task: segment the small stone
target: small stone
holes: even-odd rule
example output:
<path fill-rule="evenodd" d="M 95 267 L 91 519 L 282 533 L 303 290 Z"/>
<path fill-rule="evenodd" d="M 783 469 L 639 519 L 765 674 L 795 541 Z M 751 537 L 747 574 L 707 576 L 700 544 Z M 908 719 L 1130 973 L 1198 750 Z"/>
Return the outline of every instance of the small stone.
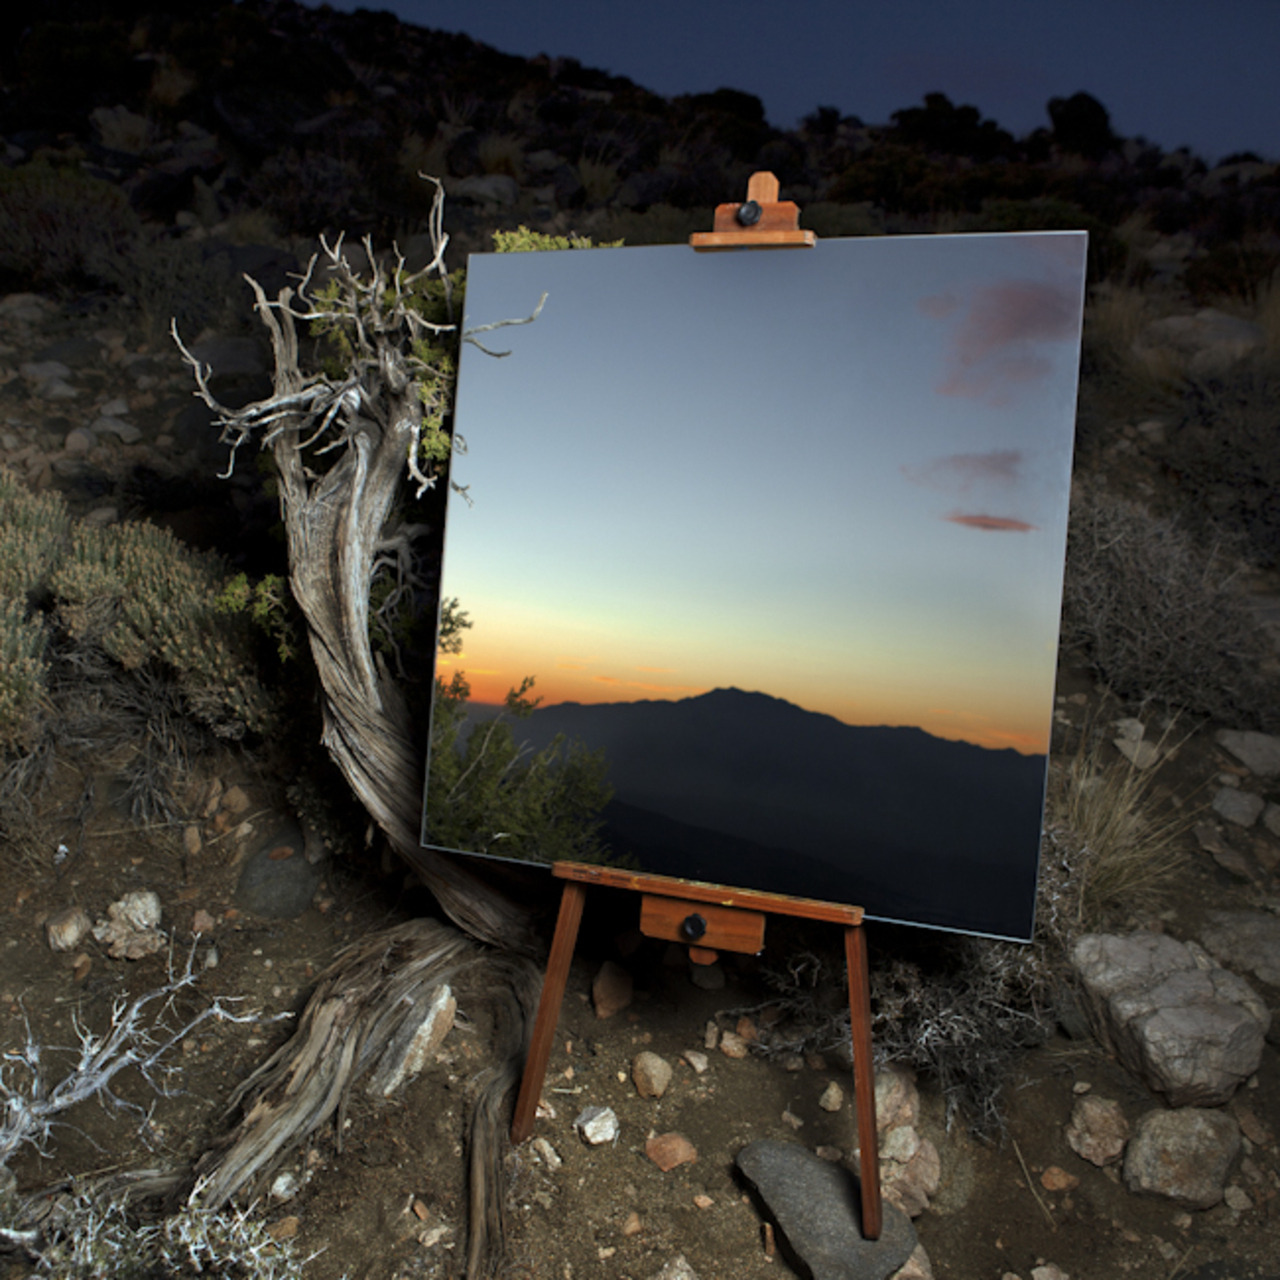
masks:
<path fill-rule="evenodd" d="M 782 1122 L 794 1130 L 798 1131 L 804 1124 L 804 1120 L 787 1109 L 781 1115 Z"/>
<path fill-rule="evenodd" d="M 1223 1200 L 1225 1176 L 1240 1148 L 1240 1134 L 1234 1118 L 1222 1111 L 1183 1107 L 1173 1111 L 1153 1111 L 1143 1116 L 1125 1153 L 1124 1178 L 1130 1192 L 1160 1195 L 1187 1209 L 1208 1209 Z"/>
<path fill-rule="evenodd" d="M 532 1141 L 532 1148 L 546 1167 L 553 1171 L 559 1169 L 563 1163 L 562 1159 L 551 1143 L 544 1137 L 539 1136 Z"/>
<path fill-rule="evenodd" d="M 686 1050 L 681 1054 L 682 1059 L 693 1069 L 695 1073 L 700 1075 L 706 1072 L 709 1066 L 709 1060 L 706 1054 L 697 1050 Z"/>
<path fill-rule="evenodd" d="M 251 802 L 246 792 L 238 785 L 234 785 L 221 794 L 221 807 L 233 814 L 239 815 L 247 811 Z"/>
<path fill-rule="evenodd" d="M 721 964 L 717 962 L 708 965 L 696 964 L 689 964 L 689 975 L 691 983 L 700 989 L 710 991 L 717 991 L 725 988 L 727 980 L 725 970 Z"/>
<path fill-rule="evenodd" d="M 67 952 L 75 949 L 92 928 L 92 923 L 87 913 L 79 906 L 71 906 L 56 912 L 47 919 L 45 925 L 46 936 L 49 947 L 56 952 Z"/>
<path fill-rule="evenodd" d="M 1240 1187 L 1232 1185 L 1225 1189 L 1223 1199 L 1227 1207 L 1233 1211 L 1239 1213 L 1245 1212 L 1253 1208 L 1253 1201 L 1247 1193 Z"/>
<path fill-rule="evenodd" d="M 758 1030 L 753 1020 L 746 1016 L 739 1018 L 734 1030 L 741 1039 L 749 1044 L 758 1041 Z"/>
<path fill-rule="evenodd" d="M 889 1280 L 934 1280 L 934 1275 L 929 1257 L 923 1245 L 918 1243 L 915 1249 L 902 1267 L 891 1276 Z"/>
<path fill-rule="evenodd" d="M 1129 1137 L 1129 1125 L 1118 1102 L 1091 1094 L 1080 1097 L 1075 1104 L 1070 1121 L 1065 1130 L 1067 1142 L 1076 1153 L 1096 1166 L 1103 1167 L 1119 1161 Z"/>
<path fill-rule="evenodd" d="M 1139 770 L 1146 770 L 1159 763 L 1161 757 L 1158 745 L 1144 740 L 1129 740 L 1118 738 L 1113 742 L 1118 751 L 1124 756 Z"/>
<path fill-rule="evenodd" d="M 193 857 L 201 853 L 203 842 L 198 825 L 191 823 L 184 827 L 182 836 L 184 851 L 189 857 Z"/>
<path fill-rule="evenodd" d="M 291 1215 L 277 1221 L 267 1227 L 267 1232 L 274 1240 L 279 1241 L 296 1238 L 300 1227 L 300 1218 L 296 1215 Z"/>
<path fill-rule="evenodd" d="M 72 976 L 75 981 L 80 982 L 87 977 L 92 968 L 92 959 L 85 953 L 81 953 L 75 957 L 72 967 Z"/>
<path fill-rule="evenodd" d="M 831 1081 L 822 1094 L 817 1105 L 826 1112 L 839 1112 L 844 1104 L 844 1091 L 836 1081 Z"/>
<path fill-rule="evenodd" d="M 669 1087 L 673 1074 L 672 1066 L 659 1055 L 650 1051 L 644 1051 L 637 1055 L 632 1064 L 632 1079 L 640 1096 L 646 1098 L 661 1098 Z"/>
<path fill-rule="evenodd" d="M 592 999 L 597 1018 L 606 1019 L 615 1015 L 631 1005 L 633 997 L 633 984 L 631 976 L 623 967 L 612 961 L 606 961 L 596 975 L 592 985 Z"/>
<path fill-rule="evenodd" d="M 270 1194 L 273 1199 L 279 1202 L 284 1202 L 296 1196 L 300 1188 L 301 1183 L 297 1173 L 291 1170 L 286 1170 L 275 1176 L 270 1185 Z"/>
<path fill-rule="evenodd" d="M 683 1255 L 678 1255 L 657 1272 L 649 1280 L 699 1280 L 698 1274 Z"/>
<path fill-rule="evenodd" d="M 430 1212 L 429 1208 L 425 1202 L 418 1198 L 415 1198 L 412 1203 L 412 1211 L 419 1221 L 426 1221 L 429 1216 Z"/>
<path fill-rule="evenodd" d="M 712 1208 L 714 1204 L 714 1200 L 710 1196 L 703 1193 L 700 1193 L 694 1196 L 693 1201 L 696 1207 L 704 1210 Z"/>
<path fill-rule="evenodd" d="M 73 428 L 64 436 L 63 447 L 68 457 L 83 457 L 96 445 L 97 441 L 91 431 L 83 428 Z"/>
<path fill-rule="evenodd" d="M 679 1133 L 670 1132 L 649 1138 L 646 1143 L 645 1150 L 646 1156 L 664 1173 L 681 1165 L 696 1162 L 698 1158 L 697 1150 L 689 1140 Z"/>
<path fill-rule="evenodd" d="M 632 1210 L 628 1214 L 621 1228 L 621 1234 L 625 1237 L 630 1237 L 639 1233 L 642 1229 L 642 1219 L 637 1211 Z"/>
<path fill-rule="evenodd" d="M 1070 1276 L 1055 1264 L 1049 1263 L 1031 1268 L 1031 1280 L 1070 1280 Z"/>
<path fill-rule="evenodd" d="M 719 1046 L 720 1050 L 725 1056 L 736 1059 L 746 1058 L 749 1052 L 749 1047 L 746 1041 L 735 1032 L 725 1031 L 721 1037 Z"/>
<path fill-rule="evenodd" d="M 718 1046 L 720 1035 L 719 1027 L 714 1019 L 707 1021 L 704 1031 L 704 1048 L 708 1050 L 714 1050 Z"/>
<path fill-rule="evenodd" d="M 1266 807 L 1266 800 L 1252 792 L 1224 787 L 1216 792 L 1212 802 L 1213 810 L 1226 820 L 1236 825 L 1247 828 L 1253 826 Z"/>
<path fill-rule="evenodd" d="M 1072 1190 L 1079 1186 L 1080 1182 L 1079 1178 L 1055 1165 L 1051 1165 L 1044 1170 L 1040 1178 L 1040 1183 L 1045 1190 L 1056 1193 Z"/>
<path fill-rule="evenodd" d="M 839 1163 L 843 1158 L 843 1152 L 840 1148 L 828 1145 L 819 1145 L 814 1150 L 814 1154 L 820 1159 L 830 1163 Z"/>
<path fill-rule="evenodd" d="M 210 913 L 201 907 L 194 912 L 191 927 L 191 933 L 198 935 L 213 932 L 216 922 Z"/>
<path fill-rule="evenodd" d="M 618 1118 L 612 1108 L 596 1106 L 585 1108 L 574 1121 L 574 1127 L 584 1142 L 592 1146 L 598 1146 L 616 1141 L 620 1128 Z"/>

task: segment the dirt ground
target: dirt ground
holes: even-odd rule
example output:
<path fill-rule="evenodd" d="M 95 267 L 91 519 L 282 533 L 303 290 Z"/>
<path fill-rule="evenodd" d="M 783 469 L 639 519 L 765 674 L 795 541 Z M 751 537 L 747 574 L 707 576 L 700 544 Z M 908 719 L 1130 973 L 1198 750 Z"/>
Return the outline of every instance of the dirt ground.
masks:
<path fill-rule="evenodd" d="M 506 1277 L 649 1279 L 680 1254 L 704 1280 L 801 1275 L 783 1252 L 767 1253 L 761 1215 L 734 1173 L 733 1156 L 747 1142 L 766 1136 L 850 1153 L 855 1144 L 850 1079 L 838 1061 L 813 1062 L 796 1071 L 758 1055 L 735 1060 L 713 1050 L 701 1075 L 683 1053 L 702 1049 L 708 1020 L 728 1026 L 771 999 L 762 971 L 798 939 L 784 926 L 761 958 L 727 958 L 723 990 L 706 990 L 691 983 L 688 965 L 663 944 L 635 937 L 636 904 L 625 895 L 591 891 L 544 1093 L 552 1111 L 535 1128 L 562 1163 L 556 1168 L 530 1144 L 508 1153 L 510 1242 Z M 4 1049 L 18 1048 L 27 1025 L 42 1046 L 74 1045 L 76 1024 L 102 1029 L 116 1001 L 162 985 L 168 961 L 164 952 L 133 961 L 111 959 L 91 937 L 69 953 L 51 952 L 43 925 L 52 914 L 77 903 L 95 920 L 126 892 L 146 887 L 159 895 L 175 955 L 185 957 L 197 912 L 207 913 L 217 958 L 174 1016 L 219 996 L 268 1015 L 300 1011 L 318 974 L 346 942 L 430 908 L 428 900 L 369 859 L 331 863 L 313 903 L 295 919 L 265 920 L 235 907 L 235 886 L 245 858 L 284 801 L 271 777 L 253 774 L 245 757 L 206 759 L 188 794 L 198 813 L 213 781 L 240 789 L 241 812 L 217 808 L 199 821 L 199 853 L 176 827 L 138 831 L 119 810 L 105 777 L 86 816 L 83 762 L 67 762 L 43 807 L 40 840 L 1 850 L 0 1000 Z M 1052 1261 L 1074 1280 L 1119 1276 L 1237 1280 L 1280 1274 L 1280 1151 L 1280 1062 L 1269 1044 L 1258 1074 L 1230 1105 L 1249 1109 L 1268 1141 L 1249 1143 L 1230 1179 L 1247 1191 L 1254 1208 L 1187 1213 L 1166 1202 L 1131 1196 L 1114 1170 L 1095 1169 L 1071 1152 L 1062 1134 L 1080 1082 L 1120 1101 L 1130 1122 L 1157 1103 L 1091 1040 L 1060 1038 L 1025 1057 L 1010 1095 L 1005 1141 L 985 1144 L 943 1124 L 942 1100 L 922 1078 L 922 1130 L 941 1152 L 942 1189 L 915 1225 L 940 1280 L 995 1280 Z M 489 1061 L 489 1026 L 464 1000 L 456 1025 L 422 1075 L 385 1104 L 355 1093 L 340 1130 L 330 1125 L 291 1164 L 301 1186 L 288 1200 L 265 1195 L 255 1209 L 282 1238 L 293 1238 L 315 1280 L 460 1277 L 465 1249 L 464 1127 L 475 1075 Z M 286 1020 L 247 1024 L 207 1023 L 173 1052 L 180 1092 L 160 1098 L 140 1080 L 120 1076 L 117 1092 L 139 1112 L 84 1103 L 64 1117 L 43 1155 L 26 1149 L 11 1162 L 21 1191 L 112 1168 L 190 1161 L 229 1126 L 224 1107 L 231 1090 L 291 1032 Z M 1189 938 L 1208 907 L 1261 903 L 1265 891 L 1232 877 L 1197 850 L 1163 919 L 1170 931 Z M 1204 802 L 1203 786 L 1225 762 L 1204 730 L 1165 769 L 1191 805 Z M 591 980 L 606 958 L 627 965 L 636 986 L 632 1006 L 602 1021 L 590 1001 Z M 672 1085 L 660 1100 L 638 1097 L 630 1065 L 641 1048 L 657 1052 L 675 1067 Z M 575 1134 L 572 1121 L 588 1104 L 615 1108 L 622 1128 L 616 1143 L 589 1149 Z M 692 1141 L 698 1159 L 663 1174 L 643 1152 L 647 1137 L 672 1130 Z M 1044 1191 L 1039 1175 L 1056 1165 L 1080 1181 L 1067 1192 Z M 847 1088 L 843 1110 L 828 1114 L 817 1102 L 832 1079 Z M 836 952 L 839 931 L 811 925 L 803 944 Z M 11 1259 L 0 1275 L 15 1280 L 27 1269 Z M 70 1057 L 47 1054 L 52 1079 Z"/>

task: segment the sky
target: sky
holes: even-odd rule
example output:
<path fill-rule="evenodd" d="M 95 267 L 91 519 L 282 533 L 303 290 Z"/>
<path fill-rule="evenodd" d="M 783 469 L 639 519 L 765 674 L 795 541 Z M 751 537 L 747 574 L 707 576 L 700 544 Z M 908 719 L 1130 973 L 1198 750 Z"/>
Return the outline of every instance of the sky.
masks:
<path fill-rule="evenodd" d="M 536 322 L 479 335 L 502 359 L 464 344 L 456 420 L 465 445 L 453 468 L 471 501 L 450 497 L 442 587 L 474 620 L 459 656 L 441 658 L 440 675 L 465 671 L 476 702 L 498 702 L 528 674 L 546 703 L 680 699 L 727 686 L 769 694 L 851 724 L 915 725 L 939 736 L 1036 754 L 1047 750 L 1055 669 L 1084 277 L 1083 233 L 831 239 L 805 250 L 697 254 L 686 245 L 471 257 L 467 293 L 467 327 L 525 316 L 547 295 Z"/>
<path fill-rule="evenodd" d="M 831 105 L 870 124 L 887 123 L 892 111 L 920 104 L 926 92 L 941 91 L 957 103 L 969 103 L 1019 137 L 1048 122 L 1046 102 L 1084 90 L 1103 102 L 1119 135 L 1144 137 L 1169 151 L 1185 145 L 1211 163 L 1235 151 L 1252 150 L 1271 160 L 1280 159 L 1280 77 L 1274 73 L 1280 42 L 1280 0 L 894 0 L 648 0 L 643 4 L 620 4 L 615 0 L 392 0 L 383 4 L 338 0 L 332 7 L 390 9 L 412 24 L 467 34 L 506 53 L 576 57 L 585 65 L 621 75 L 665 96 L 731 87 L 760 96 L 771 124 L 788 129 L 819 105 Z"/>

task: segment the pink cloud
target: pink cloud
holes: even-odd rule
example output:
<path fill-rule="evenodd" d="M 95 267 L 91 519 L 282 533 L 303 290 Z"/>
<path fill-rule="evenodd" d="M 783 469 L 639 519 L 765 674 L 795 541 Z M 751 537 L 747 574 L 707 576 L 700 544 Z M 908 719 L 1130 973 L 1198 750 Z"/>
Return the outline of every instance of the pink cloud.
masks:
<path fill-rule="evenodd" d="M 1018 519 L 982 514 L 953 513 L 944 517 L 947 521 L 967 527 L 986 531 L 1023 532 L 1035 531 L 1037 526 Z"/>
<path fill-rule="evenodd" d="M 954 332 L 948 356 L 948 370 L 938 389 L 941 394 L 982 398 L 1005 404 L 1010 385 L 1042 379 L 1052 370 L 1052 362 L 1041 349 L 1042 344 L 1065 341 L 1074 338 L 1077 320 L 1073 294 L 1060 288 L 1038 282 L 1016 281 L 977 290 L 966 316 Z"/>
<path fill-rule="evenodd" d="M 938 458 L 920 467 L 902 467 L 903 473 L 911 482 L 939 491 L 966 493 L 977 483 L 1016 484 L 1023 456 L 1019 450 L 1002 450 L 983 454 L 959 454 Z"/>

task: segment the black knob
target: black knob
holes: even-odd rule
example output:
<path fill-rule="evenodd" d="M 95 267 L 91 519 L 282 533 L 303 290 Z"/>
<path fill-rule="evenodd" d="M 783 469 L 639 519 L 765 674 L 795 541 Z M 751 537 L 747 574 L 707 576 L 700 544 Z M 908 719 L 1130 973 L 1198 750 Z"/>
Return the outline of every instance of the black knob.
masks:
<path fill-rule="evenodd" d="M 707 921 L 699 913 L 694 913 L 685 918 L 681 924 L 680 931 L 683 937 L 690 942 L 696 941 L 705 935 L 707 928 Z"/>
<path fill-rule="evenodd" d="M 754 200 L 749 200 L 739 206 L 736 215 L 737 220 L 742 226 L 747 227 L 755 225 L 760 219 L 762 215 L 762 206 Z"/>

